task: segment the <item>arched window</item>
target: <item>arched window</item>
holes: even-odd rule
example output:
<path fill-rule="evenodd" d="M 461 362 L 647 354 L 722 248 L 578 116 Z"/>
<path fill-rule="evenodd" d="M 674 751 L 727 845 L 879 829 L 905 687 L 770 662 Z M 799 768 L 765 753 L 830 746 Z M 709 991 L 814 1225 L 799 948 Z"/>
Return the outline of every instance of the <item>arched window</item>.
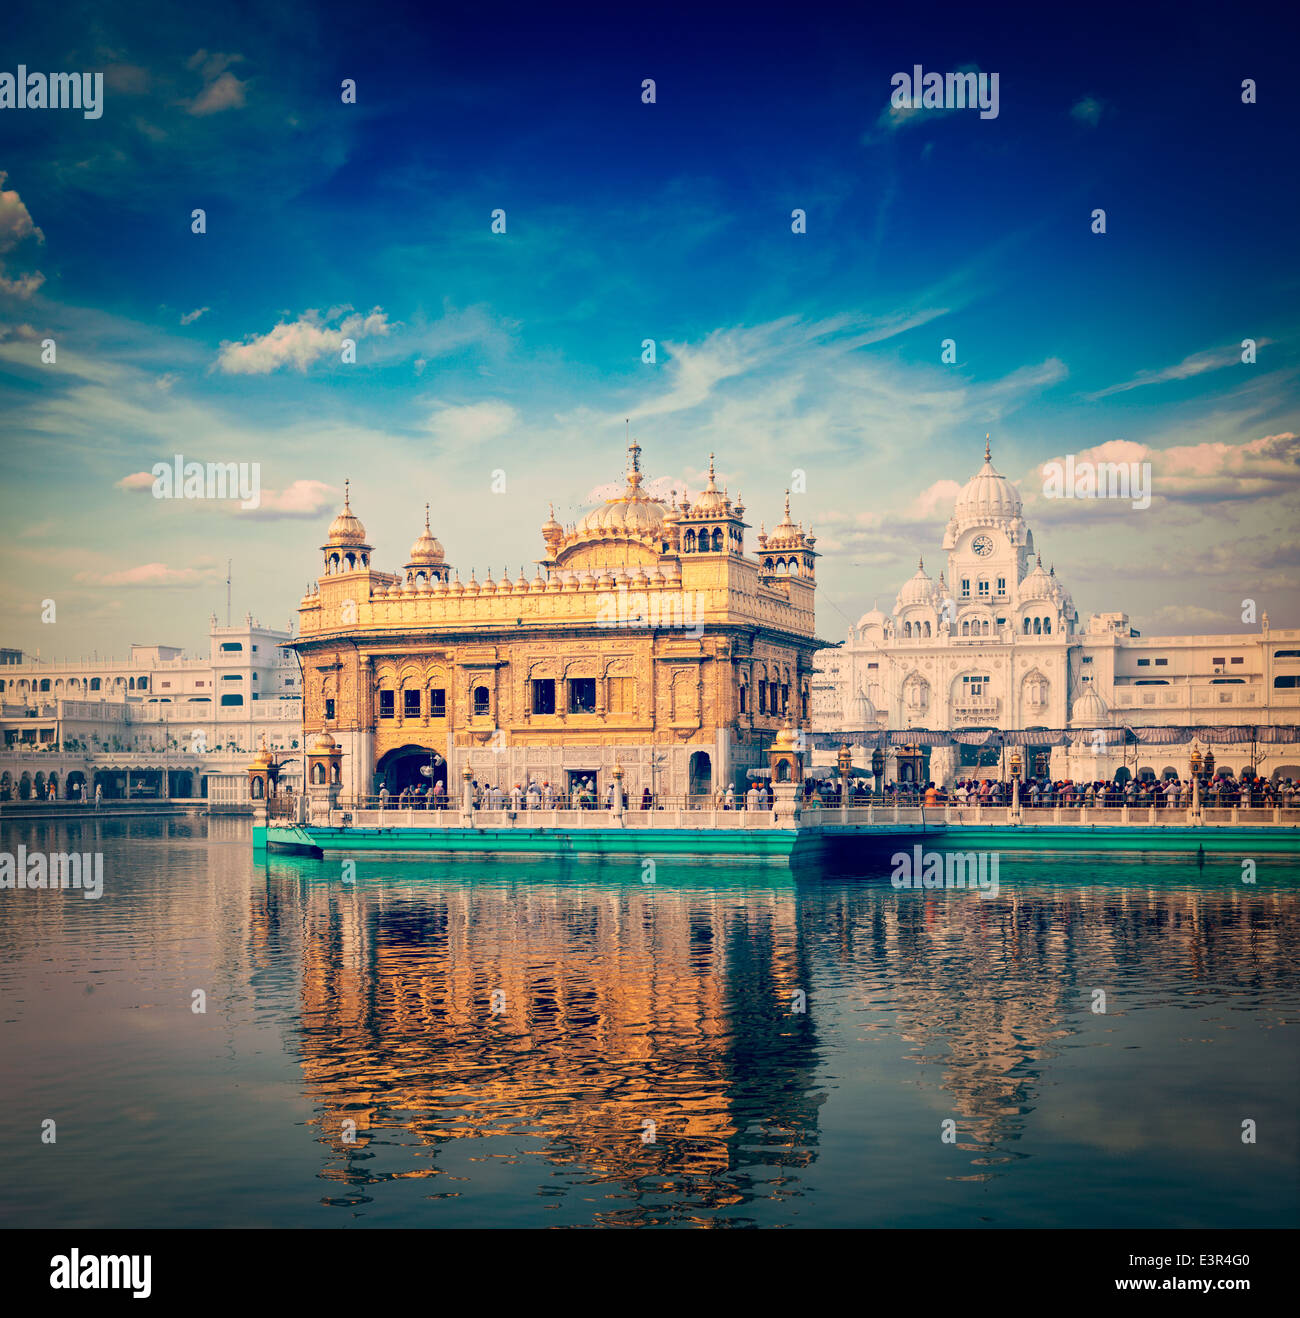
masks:
<path fill-rule="evenodd" d="M 473 714 L 478 717 L 487 716 L 490 712 L 490 698 L 488 688 L 484 686 L 476 686 L 473 691 Z"/>
<path fill-rule="evenodd" d="M 924 629 L 924 635 L 927 639 L 931 637 L 931 624 L 928 620 L 923 623 Z"/>
<path fill-rule="evenodd" d="M 970 632 L 970 625 L 969 620 L 963 620 L 961 627 L 961 636 L 969 636 Z"/>
<path fill-rule="evenodd" d="M 1052 625 L 1050 617 L 1044 619 L 1044 634 L 1049 635 L 1052 633 Z"/>
<path fill-rule="evenodd" d="M 721 528 L 715 528 L 712 537 L 712 547 L 714 551 L 721 551 L 724 546 L 724 538 Z"/>
<path fill-rule="evenodd" d="M 688 529 L 684 538 L 684 552 L 690 553 L 695 551 L 696 537 L 695 533 L 693 529 Z"/>
<path fill-rule="evenodd" d="M 911 625 L 910 621 L 904 621 L 903 634 L 905 638 L 911 638 Z"/>
<path fill-rule="evenodd" d="M 1031 621 L 1029 617 L 1025 617 L 1023 621 L 1023 633 L 1026 635 L 1030 635 Z"/>
<path fill-rule="evenodd" d="M 1033 631 L 1035 635 L 1041 635 L 1041 619 L 1036 617 L 1035 616 L 1034 621 Z"/>
<path fill-rule="evenodd" d="M 324 765 L 318 761 L 312 767 L 312 783 L 322 785 L 326 783 L 326 775 Z"/>
<path fill-rule="evenodd" d="M 92 691 L 99 691 L 101 687 L 101 679 L 97 677 L 91 679 L 89 689 Z"/>

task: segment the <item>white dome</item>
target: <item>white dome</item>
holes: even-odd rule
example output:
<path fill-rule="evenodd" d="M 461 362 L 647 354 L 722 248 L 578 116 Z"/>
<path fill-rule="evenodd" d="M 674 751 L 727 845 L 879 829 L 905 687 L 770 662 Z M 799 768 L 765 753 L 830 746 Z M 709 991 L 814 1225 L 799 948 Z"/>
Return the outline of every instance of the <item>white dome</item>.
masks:
<path fill-rule="evenodd" d="M 865 729 L 875 724 L 877 716 L 874 706 L 863 690 L 859 690 L 852 703 L 850 726 L 854 729 Z"/>
<path fill-rule="evenodd" d="M 1106 723 L 1108 716 L 1108 708 L 1105 702 L 1090 683 L 1073 702 L 1072 723 L 1084 727 L 1096 727 Z"/>
<path fill-rule="evenodd" d="M 860 630 L 870 627 L 879 627 L 883 629 L 887 622 L 886 615 L 873 604 L 873 608 L 861 616 L 856 626 Z"/>
<path fill-rule="evenodd" d="M 980 471 L 966 483 L 957 496 L 953 516 L 958 522 L 986 522 L 990 520 L 1020 518 L 1022 511 L 1022 501 L 1013 483 L 992 467 L 990 450 L 986 444 L 986 459 Z"/>
<path fill-rule="evenodd" d="M 937 589 L 935 583 L 925 571 L 922 560 L 916 572 L 903 586 L 898 596 L 896 612 L 909 605 L 933 605 Z"/>
<path fill-rule="evenodd" d="M 1057 586 L 1054 580 L 1043 567 L 1039 557 L 1033 570 L 1024 578 L 1019 587 L 1019 597 L 1021 604 L 1026 603 L 1054 599 L 1057 591 Z"/>

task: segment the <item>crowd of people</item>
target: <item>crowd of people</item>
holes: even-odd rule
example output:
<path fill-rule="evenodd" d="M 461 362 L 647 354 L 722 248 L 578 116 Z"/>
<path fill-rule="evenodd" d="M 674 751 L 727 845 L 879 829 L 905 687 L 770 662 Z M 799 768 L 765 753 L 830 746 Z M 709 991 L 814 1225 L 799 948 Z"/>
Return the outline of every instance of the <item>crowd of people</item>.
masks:
<path fill-rule="evenodd" d="M 1028 777 L 1020 783 L 1019 804 L 1026 810 L 1063 807 L 1189 808 L 1193 802 L 1191 777 L 1084 782 Z M 999 807 L 1012 804 L 1013 790 L 1010 780 L 971 777 L 958 780 L 952 788 L 931 782 L 888 783 L 876 795 L 868 779 L 851 779 L 848 788 L 847 807 L 886 804 Z M 588 775 L 563 788 L 544 780 L 511 785 L 471 782 L 471 798 L 474 809 L 499 810 L 614 809 L 614 782 L 598 793 L 594 779 Z M 1209 779 L 1202 778 L 1201 801 L 1205 807 L 1296 808 L 1300 803 L 1300 785 L 1290 778 L 1272 780 L 1244 773 L 1236 778 L 1227 769 Z M 733 785 L 712 793 L 694 794 L 684 803 L 654 795 L 647 785 L 640 794 L 626 794 L 625 809 L 655 810 L 683 804 L 725 810 L 772 810 L 775 797 L 770 780 L 762 779 L 740 793 Z M 395 793 L 381 787 L 377 800 L 380 808 L 433 809 L 458 808 L 458 802 L 449 800 L 445 783 L 439 780 L 432 785 L 411 786 Z M 803 808 L 840 808 L 841 786 L 839 778 L 808 778 L 803 783 Z"/>
<path fill-rule="evenodd" d="M 1128 778 L 1124 781 L 1091 781 L 1055 780 L 1045 777 L 1029 777 L 1020 783 L 1019 800 L 1023 809 L 1070 807 L 1190 808 L 1193 799 L 1192 778 Z M 1226 770 L 1209 779 L 1201 778 L 1201 804 L 1206 807 L 1278 808 L 1291 809 L 1300 805 L 1300 785 L 1290 778 L 1273 780 L 1244 773 L 1238 778 Z M 1012 805 L 1013 789 L 1010 780 L 972 777 L 958 780 L 951 789 L 933 782 L 888 784 L 882 789 L 885 803 L 997 807 Z M 833 779 L 809 785 L 808 796 L 812 805 L 840 806 L 839 782 Z M 880 800 L 860 779 L 850 785 L 849 806 Z"/>

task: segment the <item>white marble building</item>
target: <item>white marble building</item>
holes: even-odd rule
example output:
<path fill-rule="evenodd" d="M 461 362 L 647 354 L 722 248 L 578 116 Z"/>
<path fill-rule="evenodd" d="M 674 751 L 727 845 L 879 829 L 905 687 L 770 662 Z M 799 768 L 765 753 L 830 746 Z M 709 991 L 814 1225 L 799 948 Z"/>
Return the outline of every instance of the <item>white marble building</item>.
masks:
<path fill-rule="evenodd" d="M 1300 630 L 1274 631 L 1263 613 L 1256 632 L 1216 635 L 1147 637 L 1131 627 L 1126 613 L 1093 614 L 1082 626 L 1069 590 L 1050 567 L 1044 567 L 1014 484 L 995 470 L 987 445 L 984 464 L 959 492 L 943 538 L 945 559 L 936 579 L 920 563 L 887 614 L 875 607 L 861 617 L 839 649 L 818 651 L 811 698 L 813 732 L 900 732 L 907 729 L 969 734 L 964 740 L 978 741 L 977 730 L 1044 730 L 1041 745 L 1025 735 L 1025 772 L 1043 763 L 1054 778 L 1112 779 L 1120 772 L 1186 775 L 1191 736 L 1164 744 L 1135 744 L 1116 729 L 1285 726 L 1287 739 L 1260 744 L 1250 739 L 1212 746 L 1219 766 L 1300 778 L 1300 755 L 1293 729 L 1300 717 Z M 1001 751 L 991 743 L 988 747 L 954 744 L 924 747 L 924 777 L 949 784 L 977 764 L 996 763 Z M 886 777 L 898 777 L 897 747 L 890 747 Z M 813 763 L 830 764 L 835 752 L 822 748 Z"/>

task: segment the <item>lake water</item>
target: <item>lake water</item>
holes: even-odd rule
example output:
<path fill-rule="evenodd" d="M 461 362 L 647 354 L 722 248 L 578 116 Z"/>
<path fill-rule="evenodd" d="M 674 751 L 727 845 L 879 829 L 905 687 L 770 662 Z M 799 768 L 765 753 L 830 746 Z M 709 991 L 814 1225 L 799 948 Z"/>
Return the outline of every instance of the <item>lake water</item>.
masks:
<path fill-rule="evenodd" d="M 362 860 L 346 884 L 339 863 L 274 857 L 255 865 L 242 819 L 136 820 L 81 824 L 5 823 L 0 850 L 103 852 L 105 894 L 95 902 L 76 892 L 0 891 L 0 1038 L 9 1179 L 0 1203 L 1 1226 L 1193 1226 L 1300 1225 L 1296 1094 L 1300 1091 L 1300 885 L 1295 858 L 1257 857 L 1256 883 L 1243 885 L 1241 860 L 1002 853 L 995 899 L 956 891 L 895 891 L 882 864 L 857 877 L 660 860 L 649 884 L 639 864 L 525 860 Z M 44 1120 L 56 1121 L 56 1143 L 41 1143 Z"/>

